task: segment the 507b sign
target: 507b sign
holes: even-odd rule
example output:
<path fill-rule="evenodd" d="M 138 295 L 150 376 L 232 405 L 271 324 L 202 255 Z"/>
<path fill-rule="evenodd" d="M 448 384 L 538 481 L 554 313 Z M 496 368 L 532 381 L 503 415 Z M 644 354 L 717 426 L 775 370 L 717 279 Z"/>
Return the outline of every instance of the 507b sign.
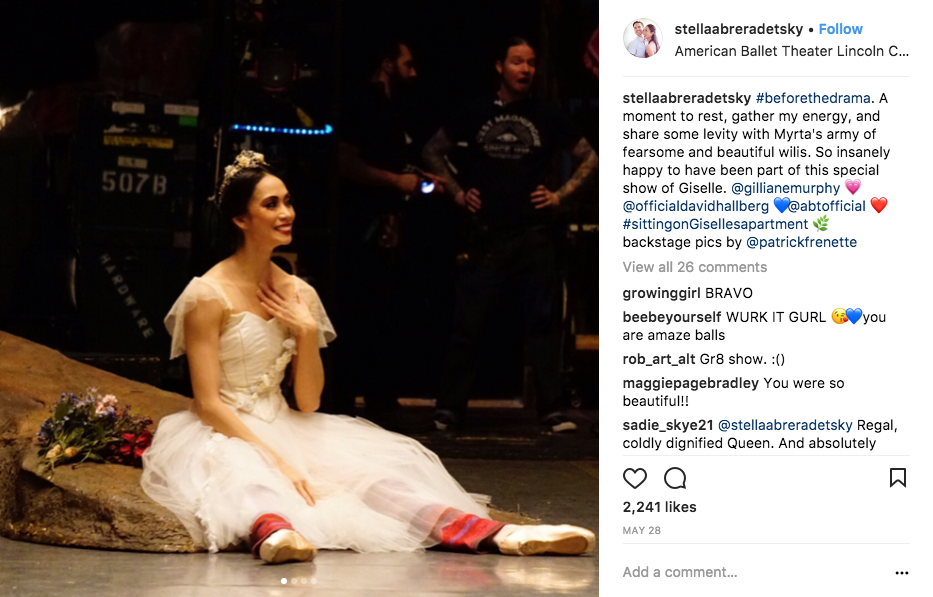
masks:
<path fill-rule="evenodd" d="M 160 174 L 150 174 L 146 172 L 139 172 L 104 170 L 102 174 L 102 191 L 108 193 L 118 192 L 125 194 L 135 194 L 139 195 L 150 194 L 156 196 L 166 195 L 167 190 L 167 176 Z"/>

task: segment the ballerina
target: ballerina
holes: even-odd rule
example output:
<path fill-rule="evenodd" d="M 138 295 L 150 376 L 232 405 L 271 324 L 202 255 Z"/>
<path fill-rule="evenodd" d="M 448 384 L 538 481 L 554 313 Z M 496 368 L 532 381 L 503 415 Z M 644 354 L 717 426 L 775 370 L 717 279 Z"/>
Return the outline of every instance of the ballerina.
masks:
<path fill-rule="evenodd" d="M 645 57 L 651 57 L 656 54 L 660 47 L 655 25 L 649 24 L 643 29 L 643 38 L 646 45 L 645 48 Z"/>
<path fill-rule="evenodd" d="M 363 419 L 317 413 L 325 377 L 319 350 L 337 336 L 315 290 L 303 280 L 286 273 L 270 261 L 273 249 L 290 243 L 295 211 L 284 182 L 270 173 L 262 155 L 245 150 L 226 171 L 217 195 L 211 200 L 234 250 L 232 255 L 190 282 L 164 321 L 172 337 L 171 358 L 187 353 L 194 396 L 190 410 L 170 415 L 161 420 L 151 446 L 144 455 L 143 490 L 179 518 L 197 544 L 215 552 L 249 540 L 254 556 L 268 563 L 312 560 L 318 549 L 350 549 L 362 552 L 414 551 L 434 546 L 465 552 L 528 555 L 545 553 L 580 554 L 593 550 L 596 538 L 591 531 L 568 525 L 515 526 L 489 519 L 488 510 L 473 499 L 444 468 L 437 456 L 413 439 L 383 429 Z M 279 389 L 288 364 L 298 412 L 288 407 Z"/>

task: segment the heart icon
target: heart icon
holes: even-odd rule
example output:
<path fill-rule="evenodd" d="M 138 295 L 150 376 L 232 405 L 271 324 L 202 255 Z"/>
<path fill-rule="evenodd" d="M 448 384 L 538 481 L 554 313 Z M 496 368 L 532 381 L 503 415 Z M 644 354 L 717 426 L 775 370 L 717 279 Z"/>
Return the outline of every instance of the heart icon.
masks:
<path fill-rule="evenodd" d="M 640 485 L 644 483 L 647 477 L 646 471 L 642 468 L 635 469 L 627 468 L 623 474 L 623 478 L 627 484 L 629 484 L 633 489 L 637 489 Z"/>
<path fill-rule="evenodd" d="M 871 200 L 871 204 L 874 209 L 879 213 L 887 206 L 888 201 L 885 197 L 879 198 L 873 197 Z"/>
<path fill-rule="evenodd" d="M 848 179 L 844 182 L 846 187 L 850 192 L 850 193 L 854 195 L 861 185 L 860 179 L 852 180 Z"/>
<path fill-rule="evenodd" d="M 778 209 L 780 213 L 784 213 L 789 206 L 790 202 L 789 197 L 780 198 L 776 197 L 774 200 L 774 206 Z"/>
<path fill-rule="evenodd" d="M 846 315 L 848 319 L 852 324 L 856 324 L 857 321 L 862 317 L 862 311 L 859 307 L 858 309 L 846 309 Z"/>

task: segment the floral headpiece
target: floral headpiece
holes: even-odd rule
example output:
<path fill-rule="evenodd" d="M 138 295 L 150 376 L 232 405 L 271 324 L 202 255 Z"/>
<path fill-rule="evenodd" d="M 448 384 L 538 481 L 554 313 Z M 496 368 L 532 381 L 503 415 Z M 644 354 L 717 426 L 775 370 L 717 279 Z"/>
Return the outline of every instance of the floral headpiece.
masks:
<path fill-rule="evenodd" d="M 220 204 L 223 193 L 231 180 L 244 170 L 265 167 L 269 166 L 265 160 L 263 154 L 244 149 L 236 158 L 233 164 L 226 166 L 223 179 L 216 194 L 207 199 Z"/>

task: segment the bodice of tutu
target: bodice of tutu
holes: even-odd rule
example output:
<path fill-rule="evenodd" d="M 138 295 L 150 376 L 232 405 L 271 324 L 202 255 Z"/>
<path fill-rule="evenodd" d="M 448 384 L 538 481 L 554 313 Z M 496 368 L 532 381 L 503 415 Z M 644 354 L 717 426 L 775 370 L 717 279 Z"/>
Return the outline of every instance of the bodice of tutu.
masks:
<path fill-rule="evenodd" d="M 276 319 L 266 321 L 250 312 L 241 312 L 231 316 L 221 334 L 219 350 L 221 370 L 221 383 L 220 394 L 221 400 L 237 409 L 267 421 L 272 421 L 284 403 L 280 390 L 285 370 L 295 352 L 295 341 Z"/>
<path fill-rule="evenodd" d="M 218 283 L 202 278 L 194 278 L 176 302 L 165 321 L 166 326 L 172 337 L 172 359 L 185 353 L 184 317 L 201 303 L 212 301 L 221 302 L 227 314 L 227 319 L 221 331 L 219 349 L 221 375 L 219 399 L 240 411 L 271 422 L 280 410 L 286 407 L 280 388 L 285 370 L 296 351 L 296 343 L 286 327 L 276 319 L 266 320 L 251 312 L 233 312 L 231 303 Z M 320 347 L 326 346 L 336 335 L 314 289 L 298 278 L 293 278 L 298 292 L 318 322 Z"/>

